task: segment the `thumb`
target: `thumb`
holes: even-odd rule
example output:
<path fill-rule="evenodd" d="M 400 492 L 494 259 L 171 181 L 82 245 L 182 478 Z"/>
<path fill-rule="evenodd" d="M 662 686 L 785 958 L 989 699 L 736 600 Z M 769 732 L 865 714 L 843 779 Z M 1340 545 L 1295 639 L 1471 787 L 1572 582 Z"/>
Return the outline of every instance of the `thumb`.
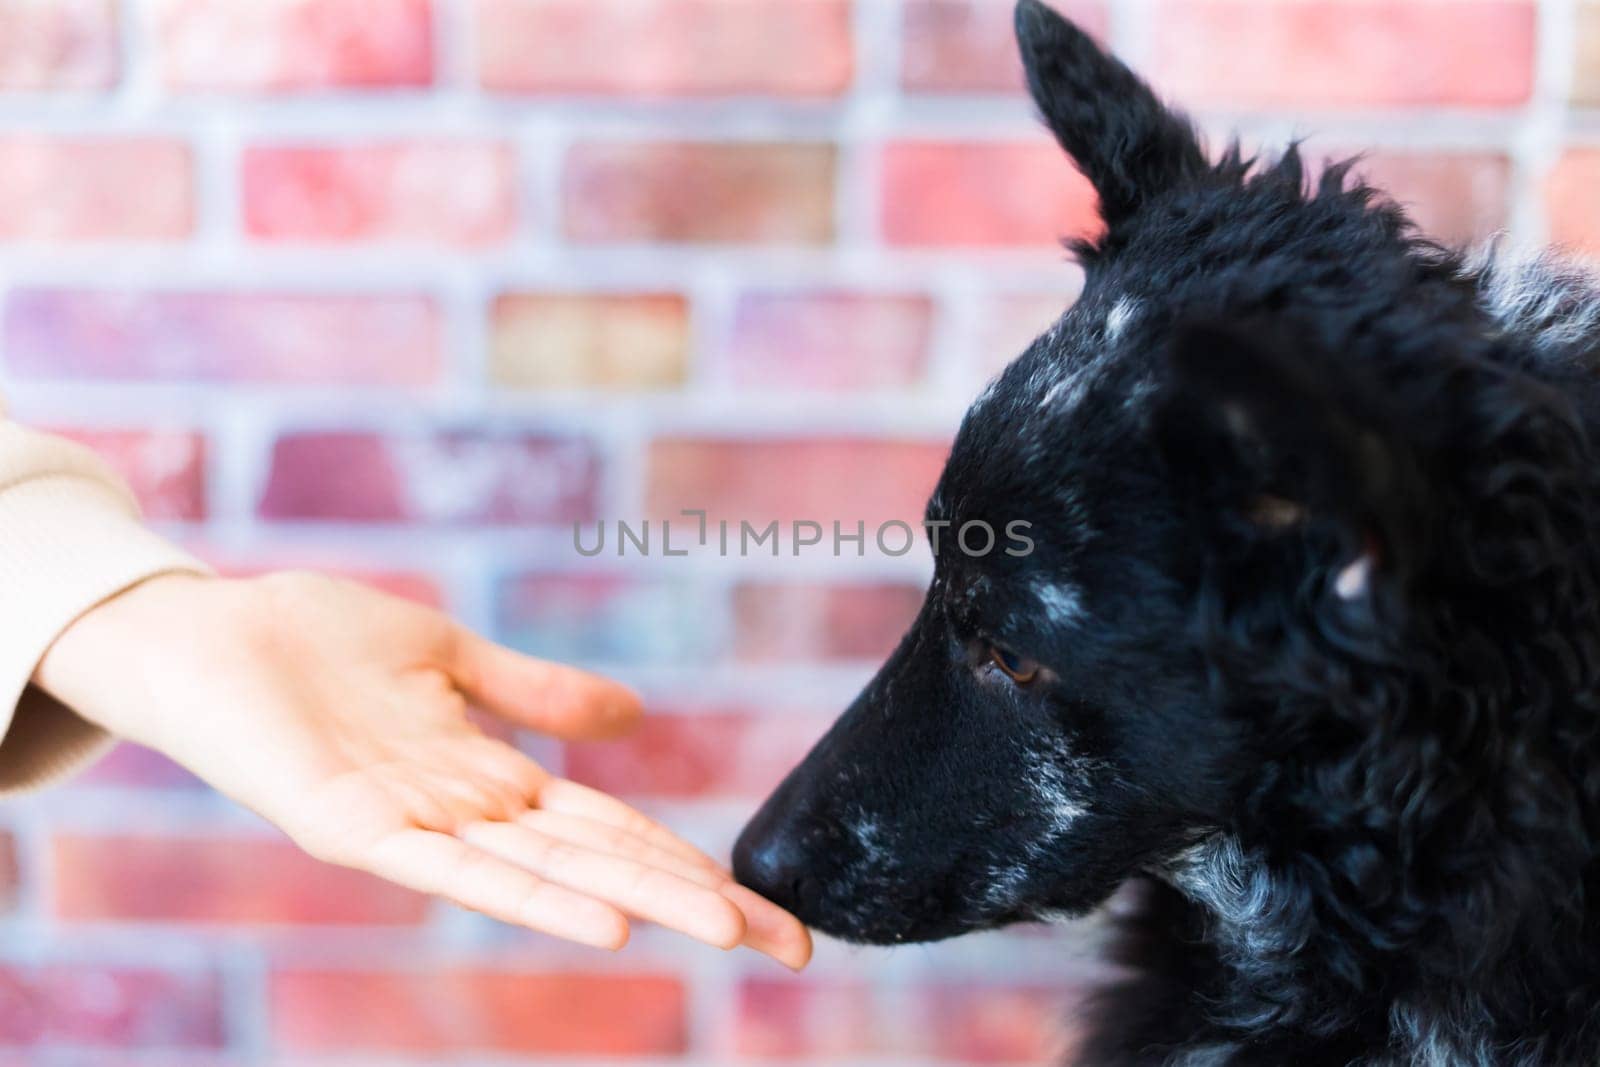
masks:
<path fill-rule="evenodd" d="M 642 714 L 641 698 L 629 688 L 613 680 L 581 670 L 519 654 L 463 629 L 458 634 L 448 671 L 455 683 L 473 703 L 500 718 L 535 731 L 569 740 L 598 740 L 616 737 L 630 731 Z"/>

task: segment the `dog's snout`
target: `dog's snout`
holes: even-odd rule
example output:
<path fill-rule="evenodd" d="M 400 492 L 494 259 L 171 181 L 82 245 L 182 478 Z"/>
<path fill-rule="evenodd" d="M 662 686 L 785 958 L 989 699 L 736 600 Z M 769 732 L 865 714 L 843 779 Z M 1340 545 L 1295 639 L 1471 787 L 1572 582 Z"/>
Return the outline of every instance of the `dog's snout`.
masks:
<path fill-rule="evenodd" d="M 807 859 L 797 830 L 788 819 L 759 817 L 750 823 L 740 835 L 733 852 L 733 872 L 740 883 L 792 912 L 799 906 L 800 889 L 807 875 Z"/>

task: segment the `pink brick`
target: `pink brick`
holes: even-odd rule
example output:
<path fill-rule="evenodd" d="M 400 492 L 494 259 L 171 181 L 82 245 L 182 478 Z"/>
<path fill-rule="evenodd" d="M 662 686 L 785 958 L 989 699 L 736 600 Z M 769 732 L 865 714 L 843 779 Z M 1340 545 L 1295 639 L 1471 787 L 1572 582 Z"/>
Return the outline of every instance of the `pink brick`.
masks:
<path fill-rule="evenodd" d="M 962 93 L 1023 92 L 1022 71 L 1013 28 L 1014 0 L 906 0 L 902 16 L 901 85 L 911 92 Z M 1053 5 L 1091 34 L 1103 39 L 1109 30 L 1106 0 L 1070 0 Z"/>
<path fill-rule="evenodd" d="M 426 0 L 159 0 L 156 38 L 159 73 L 166 86 L 179 90 L 298 91 L 341 88 L 364 89 L 425 86 L 433 80 L 432 7 Z"/>
<path fill-rule="evenodd" d="M 117 12 L 114 0 L 0 0 L 0 91 L 48 91 L 105 89 L 111 86 L 118 76 Z"/>
<path fill-rule="evenodd" d="M 0 138 L 0 241 L 172 241 L 188 236 L 192 228 L 194 193 L 190 151 L 181 141 L 152 138 L 118 139 L 109 138 L 14 136 Z"/>
<path fill-rule="evenodd" d="M 839 586 L 745 582 L 734 589 L 735 647 L 738 658 L 749 662 L 774 663 L 844 660 L 878 660 L 890 653 L 913 619 L 923 599 L 923 590 L 916 585 L 894 584 Z M 923 555 L 928 550 L 919 542 L 912 551 Z M 898 551 L 901 542 L 897 540 L 890 546 Z"/>
<path fill-rule="evenodd" d="M 1600 106 L 1600 0 L 1580 0 L 1577 12 L 1577 51 L 1572 90 L 1572 99 L 1575 104 L 1586 107 Z"/>
<path fill-rule="evenodd" d="M 808 143 L 609 143 L 580 143 L 569 152 L 563 179 L 563 224 L 566 235 L 577 242 L 636 242 L 821 243 L 832 240 L 835 152 L 831 145 Z"/>
<path fill-rule="evenodd" d="M 153 750 L 130 743 L 121 743 L 70 781 L 67 788 L 91 787 L 169 789 L 205 789 L 205 784 L 186 770 Z"/>
<path fill-rule="evenodd" d="M 1537 14 L 1534 0 L 1393 0 L 1381 4 L 1364 0 L 1164 0 L 1153 14 L 1154 54 L 1146 68 L 1164 91 L 1190 106 L 1312 108 L 1352 108 L 1398 106 L 1512 107 L 1527 101 L 1533 84 Z"/>
<path fill-rule="evenodd" d="M 430 298 L 415 294 L 375 295 L 239 292 L 175 292 L 25 289 L 14 292 L 6 306 L 4 329 L 7 368 L 20 378 L 290 383 L 419 386 L 436 380 L 443 360 L 438 311 Z"/>
<path fill-rule="evenodd" d="M 579 440 L 463 432 L 388 437 L 356 432 L 308 432 L 282 436 L 274 447 L 268 483 L 259 508 L 262 518 L 364 522 L 402 522 L 568 523 L 594 515 L 597 462 L 592 450 Z"/>
<path fill-rule="evenodd" d="M 741 440 L 666 438 L 652 444 L 649 455 L 648 514 L 673 517 L 685 508 L 704 508 L 710 520 L 749 521 L 758 531 L 774 519 L 782 523 L 805 519 L 823 523 L 830 538 L 832 521 L 841 521 L 845 533 L 854 533 L 857 521 L 867 524 L 868 552 L 878 524 L 894 520 L 918 524 L 948 449 L 945 443 L 861 438 Z M 830 540 L 821 547 L 831 551 Z"/>
<path fill-rule="evenodd" d="M 902 387 L 916 383 L 925 373 L 933 332 L 933 303 L 927 296 L 912 294 L 872 294 L 835 291 L 794 293 L 760 292 L 746 294 L 738 302 L 728 358 L 731 378 L 736 383 L 762 389 L 865 389 Z"/>
<path fill-rule="evenodd" d="M 171 972 L 142 968 L 117 968 L 63 963 L 32 967 L 9 965 L 0 967 L 0 1046 L 24 1047 L 48 1044 L 125 1049 L 178 1048 L 219 1048 L 224 1041 L 220 983 L 216 975 L 210 971 Z"/>
<path fill-rule="evenodd" d="M 53 432 L 82 443 L 102 456 L 133 490 L 146 519 L 196 521 L 204 518 L 206 513 L 206 441 L 200 434 L 180 431 L 91 430 L 53 428 Z"/>
<path fill-rule="evenodd" d="M 799 715 L 768 712 L 675 712 L 653 709 L 636 732 L 621 741 L 568 745 L 564 773 L 587 785 L 620 795 L 690 799 L 727 798 L 755 801 L 769 793 L 822 735 L 834 717 L 830 714 Z"/>
<path fill-rule="evenodd" d="M 680 1056 L 687 1048 L 686 993 L 678 978 L 646 973 L 610 974 L 454 970 L 429 970 L 424 972 L 284 971 L 272 976 L 269 995 L 273 1036 L 279 1047 L 298 1053 L 406 1052 L 437 1053 L 481 1051 L 560 1056 Z"/>
<path fill-rule="evenodd" d="M 516 217 L 515 159 L 509 145 L 497 142 L 432 141 L 338 145 L 279 145 L 248 148 L 242 158 L 243 206 L 246 233 L 264 241 L 358 242 L 395 241 L 481 246 L 510 238 Z"/>
<path fill-rule="evenodd" d="M 527 93 L 614 94 L 636 97 L 754 94 L 793 96 L 832 96 L 844 91 L 852 78 L 853 64 L 849 3 L 844 0 L 476 0 L 480 83 L 491 90 Z"/>
<path fill-rule="evenodd" d="M 347 924 L 409 926 L 422 922 L 427 908 L 426 898 L 363 873 L 320 863 L 282 839 L 210 836 L 156 837 L 60 834 L 53 841 L 54 914 L 65 922 L 121 921 L 214 924 Z"/>
<path fill-rule="evenodd" d="M 1370 153 L 1356 166 L 1356 174 L 1362 174 L 1404 206 L 1428 236 L 1463 246 L 1488 237 L 1508 226 L 1511 171 L 1509 158 L 1496 153 L 1410 153 L 1384 151 Z"/>
<path fill-rule="evenodd" d="M 1037 338 L 1051 327 L 1076 299 L 1081 286 L 1081 273 L 1073 271 L 1070 281 L 1064 268 L 1061 289 L 1056 291 L 1000 293 L 990 298 L 984 313 L 977 356 L 977 378 L 986 382 L 1024 352 Z"/>
<path fill-rule="evenodd" d="M 895 142 L 884 147 L 881 201 L 884 236 L 891 244 L 917 246 L 1052 246 L 1063 238 L 1100 232 L 1097 195 L 1054 144 L 1041 138 L 1038 142 Z"/>
<path fill-rule="evenodd" d="M 1551 239 L 1592 256 L 1600 256 L 1600 214 L 1596 210 L 1596 190 L 1600 188 L 1600 148 L 1583 148 L 1569 151 L 1558 163 L 1548 180 L 1546 192 Z"/>

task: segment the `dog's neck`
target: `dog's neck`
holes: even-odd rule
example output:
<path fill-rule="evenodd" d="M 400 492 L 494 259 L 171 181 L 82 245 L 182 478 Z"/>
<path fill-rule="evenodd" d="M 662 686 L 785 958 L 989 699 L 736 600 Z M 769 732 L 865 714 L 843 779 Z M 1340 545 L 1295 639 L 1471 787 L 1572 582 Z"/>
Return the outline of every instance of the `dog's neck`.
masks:
<path fill-rule="evenodd" d="M 1342 1003 L 1339 990 L 1351 977 L 1307 970 L 1311 961 L 1328 959 L 1308 943 L 1308 932 L 1316 927 L 1317 900 L 1228 833 L 1215 833 L 1178 854 L 1157 874 L 1204 913 L 1205 938 L 1223 966 L 1223 987 L 1196 992 L 1206 1001 L 1204 1014 L 1217 1020 L 1217 1028 L 1197 1035 L 1194 1045 L 1174 1052 L 1168 1064 L 1235 1063 L 1232 1054 L 1256 1046 L 1276 1032 L 1311 1033 L 1335 1048 L 1362 1048 L 1362 1053 L 1338 1061 L 1372 1067 L 1488 1067 L 1546 1063 L 1548 1052 L 1537 1039 L 1514 1051 L 1507 1048 L 1504 1036 L 1508 1020 L 1468 986 L 1446 989 L 1395 981 L 1389 989 L 1357 991 L 1354 983 Z M 1527 959 L 1505 964 L 1525 971 Z"/>

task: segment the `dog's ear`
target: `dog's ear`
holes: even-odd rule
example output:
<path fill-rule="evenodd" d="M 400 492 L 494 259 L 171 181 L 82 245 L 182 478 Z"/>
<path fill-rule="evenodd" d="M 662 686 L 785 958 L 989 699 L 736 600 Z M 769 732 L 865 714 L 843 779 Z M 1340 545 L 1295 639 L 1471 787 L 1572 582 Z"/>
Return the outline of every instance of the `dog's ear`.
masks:
<path fill-rule="evenodd" d="M 1015 11 L 1016 32 L 1032 97 L 1054 135 L 1097 190 L 1108 227 L 1132 213 L 1146 198 L 1203 171 L 1208 164 L 1190 121 L 1166 107 L 1145 84 L 1122 63 L 1102 50 L 1089 36 L 1038 0 L 1020 0 Z"/>
<path fill-rule="evenodd" d="M 1333 592 L 1343 600 L 1366 599 L 1378 579 L 1402 579 L 1412 572 L 1425 548 L 1422 531 L 1429 494 L 1419 445 L 1408 438 L 1402 421 L 1388 410 L 1381 390 L 1360 380 L 1354 370 L 1262 328 L 1215 322 L 1181 324 L 1174 336 L 1162 391 L 1152 413 L 1157 443 L 1185 501 L 1194 508 L 1215 549 L 1256 564 L 1276 547 L 1293 547 L 1276 558 L 1320 564 Z"/>

